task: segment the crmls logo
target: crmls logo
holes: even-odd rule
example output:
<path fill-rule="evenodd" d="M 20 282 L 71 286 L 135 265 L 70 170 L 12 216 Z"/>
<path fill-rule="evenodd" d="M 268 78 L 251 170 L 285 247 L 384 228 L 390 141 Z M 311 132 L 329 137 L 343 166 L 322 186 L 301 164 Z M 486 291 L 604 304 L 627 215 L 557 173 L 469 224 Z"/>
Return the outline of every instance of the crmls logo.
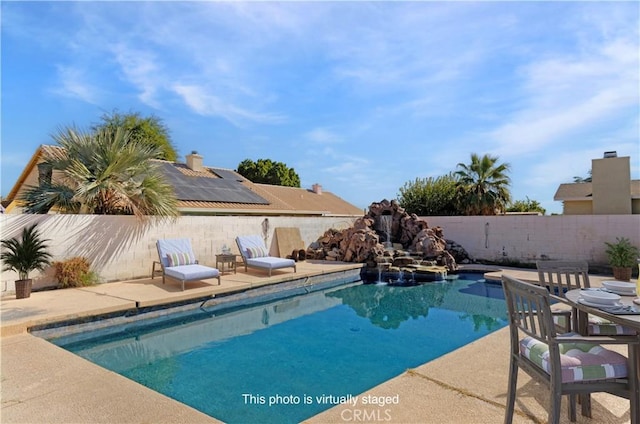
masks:
<path fill-rule="evenodd" d="M 391 420 L 391 414 L 389 409 L 380 410 L 380 409 L 369 410 L 365 409 L 346 409 L 341 412 L 341 417 L 343 421 L 348 422 L 382 422 Z"/>

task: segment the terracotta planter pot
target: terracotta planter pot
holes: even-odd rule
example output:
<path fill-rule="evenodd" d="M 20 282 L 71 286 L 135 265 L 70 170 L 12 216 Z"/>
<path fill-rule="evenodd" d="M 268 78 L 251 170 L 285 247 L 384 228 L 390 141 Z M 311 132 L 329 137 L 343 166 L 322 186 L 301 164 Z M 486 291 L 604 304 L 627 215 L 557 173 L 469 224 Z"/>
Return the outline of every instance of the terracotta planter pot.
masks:
<path fill-rule="evenodd" d="M 623 281 L 630 281 L 632 272 L 632 268 L 630 267 L 613 267 L 613 275 L 616 280 Z"/>
<path fill-rule="evenodd" d="M 28 279 L 24 280 L 16 280 L 15 283 L 16 299 L 29 298 L 31 293 L 32 285 L 32 279 Z"/>

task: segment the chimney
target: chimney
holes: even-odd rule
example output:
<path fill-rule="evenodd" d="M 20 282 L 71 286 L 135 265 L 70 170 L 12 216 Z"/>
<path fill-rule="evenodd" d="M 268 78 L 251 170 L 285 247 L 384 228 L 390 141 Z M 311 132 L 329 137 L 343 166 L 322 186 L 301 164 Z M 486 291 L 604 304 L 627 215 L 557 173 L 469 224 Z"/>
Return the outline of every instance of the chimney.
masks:
<path fill-rule="evenodd" d="M 204 170 L 203 163 L 203 157 L 196 152 L 198 151 L 192 151 L 192 153 L 186 156 L 186 159 L 187 167 L 194 171 L 202 171 Z"/>
<path fill-rule="evenodd" d="M 317 183 L 312 185 L 312 191 L 316 194 L 321 195 L 322 193 L 322 186 L 319 184 Z"/>

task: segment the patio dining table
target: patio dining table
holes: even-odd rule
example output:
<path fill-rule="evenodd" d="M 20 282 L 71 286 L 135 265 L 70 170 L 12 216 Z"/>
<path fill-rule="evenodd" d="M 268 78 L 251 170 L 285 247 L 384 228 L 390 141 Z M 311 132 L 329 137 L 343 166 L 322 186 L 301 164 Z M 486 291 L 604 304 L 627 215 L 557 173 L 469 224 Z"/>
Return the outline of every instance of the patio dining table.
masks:
<path fill-rule="evenodd" d="M 638 332 L 636 336 L 640 341 L 640 305 L 633 302 L 636 296 L 621 296 L 620 302 L 623 307 L 620 311 L 615 311 L 615 313 L 580 303 L 581 289 L 575 289 L 566 292 L 565 295 L 566 302 L 578 311 L 578 330 L 580 334 L 587 336 L 588 314 L 596 315 L 612 322 L 618 324 L 634 329 Z M 632 345 L 630 354 L 632 358 L 635 357 L 635 376 L 635 393 L 631 394 L 636 398 L 635 405 L 640 405 L 640 345 L 636 344 Z M 630 411 L 631 421 L 632 424 L 640 424 L 640 413 L 639 408 L 634 408 Z"/>

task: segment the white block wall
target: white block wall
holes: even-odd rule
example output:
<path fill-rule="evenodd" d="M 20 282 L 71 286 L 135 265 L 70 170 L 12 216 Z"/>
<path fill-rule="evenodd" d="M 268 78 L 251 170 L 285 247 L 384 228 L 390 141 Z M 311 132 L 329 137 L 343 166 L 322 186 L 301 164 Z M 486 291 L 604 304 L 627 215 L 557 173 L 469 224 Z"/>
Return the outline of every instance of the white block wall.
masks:
<path fill-rule="evenodd" d="M 474 259 L 496 262 L 507 260 L 511 262 L 532 263 L 539 259 L 568 260 L 575 259 L 586 260 L 593 265 L 607 265 L 605 241 L 614 243 L 617 237 L 628 237 L 631 243 L 640 248 L 640 215 L 561 215 L 555 216 L 508 215 L 504 216 L 438 217 L 424 217 L 430 227 L 442 226 L 445 239 L 453 240 L 462 245 Z"/>
<path fill-rule="evenodd" d="M 235 239 L 236 235 L 261 234 L 266 230 L 268 246 L 276 252 L 273 242 L 275 227 L 298 227 L 306 247 L 316 240 L 329 228 L 344 229 L 352 225 L 355 219 L 328 217 L 264 217 L 260 216 L 184 217 L 171 221 L 141 223 L 129 216 L 65 215 L 0 215 L 2 240 L 19 235 L 24 226 L 37 222 L 45 238 L 50 239 L 51 252 L 55 260 L 63 260 L 76 256 L 87 256 L 102 282 L 126 280 L 150 276 L 153 261 L 158 259 L 155 244 L 157 239 L 186 237 L 191 239 L 195 252 L 202 264 L 215 266 L 215 256 L 225 244 L 238 254 Z M 594 265 L 606 265 L 605 242 L 623 236 L 629 238 L 633 244 L 640 247 L 640 215 L 598 215 L 546 216 L 515 215 L 517 216 L 425 217 L 430 227 L 441 226 L 445 237 L 462 245 L 474 259 L 479 260 L 532 263 L 539 259 L 583 259 Z M 53 269 L 43 273 L 33 272 L 34 288 L 54 286 Z M 2 294 L 15 291 L 13 283 L 18 276 L 12 272 L 1 272 L 0 289 Z"/>
<path fill-rule="evenodd" d="M 224 245 L 230 247 L 234 253 L 239 253 L 234 239 L 237 235 L 262 234 L 266 230 L 268 247 L 277 255 L 277 250 L 273 241 L 275 227 L 299 227 L 305 246 L 316 240 L 329 228 L 344 229 L 350 227 L 355 219 L 327 217 L 310 218 L 304 217 L 268 217 L 236 216 L 214 217 L 193 216 L 181 217 L 175 220 L 141 223 L 131 216 L 65 215 L 18 215 L 9 214 L 0 216 L 2 240 L 19 235 L 24 227 L 36 221 L 44 238 L 49 239 L 50 252 L 57 262 L 77 256 L 89 258 L 93 270 L 97 272 L 102 282 L 120 281 L 150 276 L 153 262 L 158 259 L 155 243 L 157 239 L 174 238 L 190 238 L 199 262 L 205 265 L 215 266 L 215 254 L 220 253 Z M 52 268 L 43 273 L 34 272 L 29 276 L 34 279 L 34 288 L 56 286 Z M 1 275 L 1 293 L 15 292 L 13 281 L 18 278 L 16 273 L 4 271 Z"/>

